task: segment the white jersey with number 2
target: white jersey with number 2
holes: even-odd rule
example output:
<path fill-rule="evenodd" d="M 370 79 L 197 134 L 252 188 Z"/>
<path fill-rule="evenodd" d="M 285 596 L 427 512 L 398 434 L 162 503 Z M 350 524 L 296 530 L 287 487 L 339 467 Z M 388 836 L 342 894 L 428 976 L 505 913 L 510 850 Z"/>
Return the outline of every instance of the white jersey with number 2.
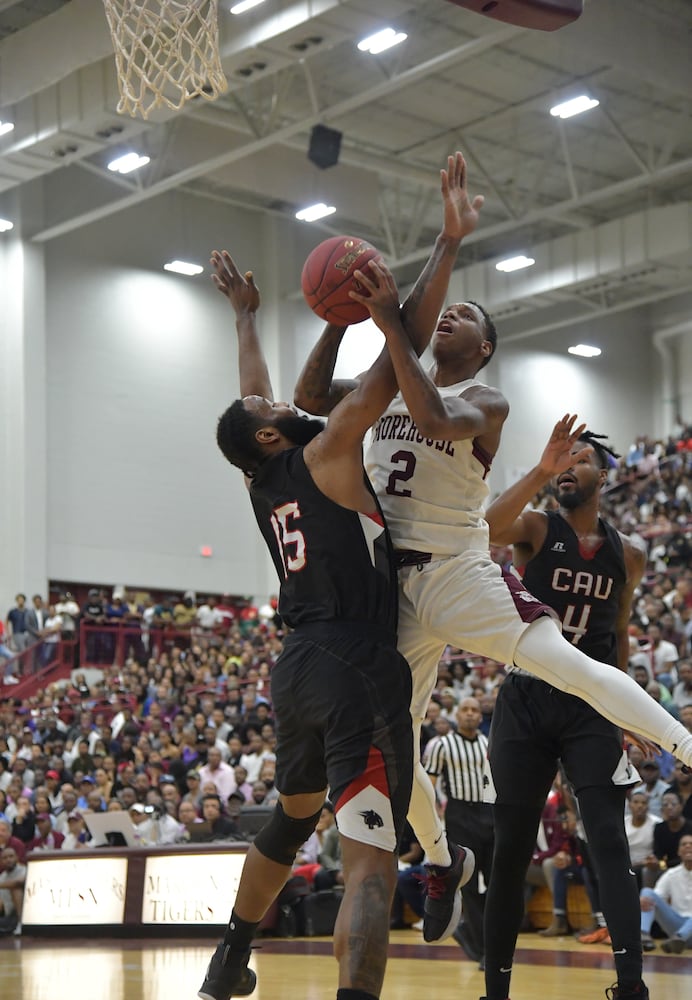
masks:
<path fill-rule="evenodd" d="M 366 469 L 379 499 L 396 549 L 428 552 L 436 556 L 451 556 L 470 549 L 487 550 L 489 543 L 488 526 L 484 518 L 484 509 L 489 491 L 486 480 L 492 458 L 472 439 L 453 441 L 436 441 L 421 435 L 409 414 L 400 392 L 373 427 L 365 458 Z M 443 398 L 463 395 L 468 389 L 484 384 L 474 379 L 468 379 L 455 384 L 437 388 Z"/>

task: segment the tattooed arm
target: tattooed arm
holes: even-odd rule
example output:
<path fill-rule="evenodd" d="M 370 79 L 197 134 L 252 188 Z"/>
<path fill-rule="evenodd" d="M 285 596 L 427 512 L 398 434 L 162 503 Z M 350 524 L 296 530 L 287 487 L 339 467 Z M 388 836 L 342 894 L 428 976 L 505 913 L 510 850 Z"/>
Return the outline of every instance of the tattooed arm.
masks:
<path fill-rule="evenodd" d="M 430 256 L 414 287 L 402 307 L 402 322 L 418 355 L 425 350 L 435 328 L 446 297 L 449 283 L 462 239 L 476 229 L 484 199 L 482 195 L 470 200 L 467 188 L 466 163 L 461 153 L 457 152 L 454 157 L 449 156 L 447 169 L 440 172 L 444 214 L 443 226 Z"/>
<path fill-rule="evenodd" d="M 339 347 L 347 327 L 328 324 L 310 353 L 297 382 L 294 392 L 294 401 L 297 406 L 309 413 L 322 416 L 328 415 L 338 403 L 358 385 L 360 379 L 346 380 L 336 380 L 332 378 Z"/>

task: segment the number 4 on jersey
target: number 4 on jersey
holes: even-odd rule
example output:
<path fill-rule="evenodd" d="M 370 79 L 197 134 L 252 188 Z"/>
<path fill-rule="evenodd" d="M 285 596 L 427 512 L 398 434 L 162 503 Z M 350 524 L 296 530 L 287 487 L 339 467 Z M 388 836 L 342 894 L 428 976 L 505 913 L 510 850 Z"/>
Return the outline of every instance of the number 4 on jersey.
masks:
<path fill-rule="evenodd" d="M 579 621 L 575 623 L 575 618 L 577 613 L 577 609 L 575 605 L 567 605 L 564 616 L 562 623 L 562 632 L 567 637 L 571 637 L 571 643 L 577 645 L 582 637 L 586 633 L 592 605 L 588 604 L 581 607 L 581 615 Z"/>

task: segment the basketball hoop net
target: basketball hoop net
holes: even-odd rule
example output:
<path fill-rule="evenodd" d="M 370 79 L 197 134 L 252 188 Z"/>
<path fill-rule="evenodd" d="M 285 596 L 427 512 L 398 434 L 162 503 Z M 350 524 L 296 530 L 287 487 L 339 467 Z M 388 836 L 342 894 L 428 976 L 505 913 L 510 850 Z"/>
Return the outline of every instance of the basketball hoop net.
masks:
<path fill-rule="evenodd" d="M 114 47 L 120 97 L 116 111 L 146 119 L 153 109 L 164 106 L 177 111 L 187 100 L 199 96 L 211 101 L 226 91 L 228 85 L 221 66 L 218 36 L 218 0 L 103 0 Z"/>

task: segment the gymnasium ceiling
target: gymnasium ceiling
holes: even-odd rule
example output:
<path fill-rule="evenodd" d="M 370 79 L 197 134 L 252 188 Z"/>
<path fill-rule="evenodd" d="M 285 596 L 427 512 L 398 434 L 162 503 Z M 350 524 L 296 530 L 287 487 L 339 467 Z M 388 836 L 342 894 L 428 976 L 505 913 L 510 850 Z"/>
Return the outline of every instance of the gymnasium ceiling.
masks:
<path fill-rule="evenodd" d="M 214 102 L 196 99 L 179 112 L 155 112 L 148 121 L 119 116 L 113 51 L 101 0 L 0 0 L 0 119 L 15 121 L 15 131 L 0 137 L 0 215 L 7 214 L 14 188 L 40 183 L 47 215 L 27 236 L 45 242 L 174 188 L 225 204 L 292 216 L 297 209 L 319 199 L 337 205 L 337 213 L 315 227 L 318 236 L 350 231 L 370 239 L 384 250 L 402 282 L 414 277 L 439 226 L 438 169 L 456 147 L 468 157 L 471 191 L 486 195 L 482 224 L 461 250 L 460 266 L 479 270 L 516 251 L 533 254 L 563 274 L 548 281 L 511 279 L 493 302 L 517 336 L 574 318 L 599 316 L 628 307 L 669 301 L 689 289 L 692 272 L 692 4 L 689 0 L 587 0 L 581 20 L 555 33 L 533 32 L 500 24 L 441 0 L 270 0 L 241 16 L 230 15 L 231 0 L 220 0 L 221 53 L 229 91 Z M 343 133 L 339 165 L 321 171 L 306 159 L 310 132 L 318 122 Z M 377 57 L 357 51 L 358 40 L 388 24 L 409 35 L 406 41 Z M 584 91 L 601 102 L 598 108 L 564 122 L 550 116 L 550 106 Z M 105 165 L 128 148 L 152 157 L 147 168 L 118 178 Z M 602 259 L 597 267 L 582 266 L 595 255 Z"/>

